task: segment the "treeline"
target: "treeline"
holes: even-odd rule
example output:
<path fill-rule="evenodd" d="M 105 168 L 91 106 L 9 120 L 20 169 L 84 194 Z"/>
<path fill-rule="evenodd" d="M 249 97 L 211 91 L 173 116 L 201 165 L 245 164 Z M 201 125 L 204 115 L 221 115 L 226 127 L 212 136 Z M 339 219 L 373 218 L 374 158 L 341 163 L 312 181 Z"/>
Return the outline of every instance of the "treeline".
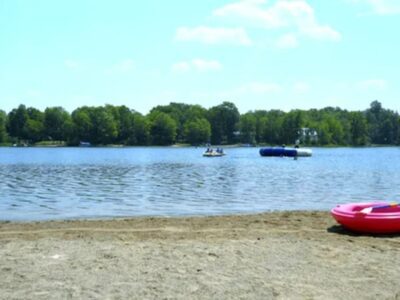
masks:
<path fill-rule="evenodd" d="M 177 143 L 186 143 L 194 145 L 209 143 L 217 145 L 241 143 L 250 144 L 292 144 L 297 140 L 306 145 L 350 145 L 359 146 L 371 144 L 392 145 L 400 145 L 400 118 L 397 112 L 383 108 L 380 102 L 374 101 L 366 111 L 349 111 L 338 108 L 329 107 L 321 109 L 283 111 L 279 110 L 261 110 L 251 111 L 241 115 L 233 103 L 228 102 L 206 109 L 199 105 L 191 105 L 180 103 L 172 103 L 168 105 L 154 107 L 146 116 L 125 106 L 108 105 L 97 107 L 82 106 L 70 113 L 61 107 L 49 107 L 43 111 L 22 105 L 7 113 L 0 111 L 0 143 L 21 143 L 34 144 L 39 142 L 60 143 L 77 146 L 80 142 L 88 142 L 94 145 L 122 144 L 127 145 L 169 145 Z"/>

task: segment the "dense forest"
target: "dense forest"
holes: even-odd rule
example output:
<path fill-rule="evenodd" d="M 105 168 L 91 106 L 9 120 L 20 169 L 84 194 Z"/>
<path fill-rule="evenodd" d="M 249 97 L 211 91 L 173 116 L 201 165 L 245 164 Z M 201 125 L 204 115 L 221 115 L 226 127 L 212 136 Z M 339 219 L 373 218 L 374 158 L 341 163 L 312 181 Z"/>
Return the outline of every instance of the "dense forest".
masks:
<path fill-rule="evenodd" d="M 210 143 L 214 145 L 235 144 L 293 144 L 297 139 L 304 145 L 350 145 L 355 146 L 372 145 L 400 145 L 400 118 L 397 112 L 383 108 L 380 102 L 374 100 L 366 111 L 350 111 L 332 107 L 320 109 L 283 111 L 279 110 L 258 110 L 240 114 L 235 104 L 228 102 L 206 109 L 199 105 L 191 105 L 180 103 L 171 103 L 167 105 L 154 107 L 146 116 L 125 106 L 108 105 L 97 107 L 82 106 L 70 113 L 61 107 L 49 107 L 42 111 L 22 104 L 8 113 L 0 110 L 0 145 L 14 144 L 43 145 L 49 144 L 78 145 L 81 141 L 97 145 L 170 145 L 178 143 L 197 145 Z"/>

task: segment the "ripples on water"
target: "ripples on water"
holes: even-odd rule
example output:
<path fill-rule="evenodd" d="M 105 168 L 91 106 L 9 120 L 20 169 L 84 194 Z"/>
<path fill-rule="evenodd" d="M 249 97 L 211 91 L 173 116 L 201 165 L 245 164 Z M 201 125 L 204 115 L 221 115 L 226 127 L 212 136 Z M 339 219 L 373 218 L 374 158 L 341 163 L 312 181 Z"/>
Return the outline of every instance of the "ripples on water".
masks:
<path fill-rule="evenodd" d="M 0 220 L 30 220 L 122 216 L 159 215 L 167 216 L 184 215 L 207 215 L 275 210 L 312 209 L 329 209 L 338 203 L 357 201 L 400 201 L 399 185 L 400 150 L 396 148 L 355 148 L 313 149 L 313 157 L 295 160 L 287 158 L 271 158 L 259 157 L 258 148 L 237 148 L 227 149 L 228 156 L 220 158 L 205 158 L 201 156 L 203 148 L 124 148 L 120 149 L 102 148 L 59 148 L 55 149 L 41 148 L 0 148 Z"/>

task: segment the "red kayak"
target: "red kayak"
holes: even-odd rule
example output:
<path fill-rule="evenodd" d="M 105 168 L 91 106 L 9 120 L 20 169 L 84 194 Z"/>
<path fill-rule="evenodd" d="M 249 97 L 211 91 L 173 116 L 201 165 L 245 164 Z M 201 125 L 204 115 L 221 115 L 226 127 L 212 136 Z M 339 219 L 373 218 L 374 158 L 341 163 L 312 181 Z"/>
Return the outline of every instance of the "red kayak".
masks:
<path fill-rule="evenodd" d="M 397 204 L 389 204 L 381 202 L 374 202 L 372 203 L 352 203 L 339 205 L 332 209 L 331 213 L 337 222 L 346 228 L 353 231 L 365 233 L 378 233 L 382 234 L 387 233 L 400 233 L 400 206 Z"/>

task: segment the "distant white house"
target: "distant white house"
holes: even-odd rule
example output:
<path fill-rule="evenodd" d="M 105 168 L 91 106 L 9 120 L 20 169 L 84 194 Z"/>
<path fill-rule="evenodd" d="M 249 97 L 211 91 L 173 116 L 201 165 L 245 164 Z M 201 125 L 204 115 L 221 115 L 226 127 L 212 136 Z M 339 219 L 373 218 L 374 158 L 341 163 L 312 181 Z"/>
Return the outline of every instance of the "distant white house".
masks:
<path fill-rule="evenodd" d="M 316 130 L 311 128 L 301 128 L 299 131 L 299 139 L 301 142 L 312 143 L 318 142 L 318 134 Z"/>

